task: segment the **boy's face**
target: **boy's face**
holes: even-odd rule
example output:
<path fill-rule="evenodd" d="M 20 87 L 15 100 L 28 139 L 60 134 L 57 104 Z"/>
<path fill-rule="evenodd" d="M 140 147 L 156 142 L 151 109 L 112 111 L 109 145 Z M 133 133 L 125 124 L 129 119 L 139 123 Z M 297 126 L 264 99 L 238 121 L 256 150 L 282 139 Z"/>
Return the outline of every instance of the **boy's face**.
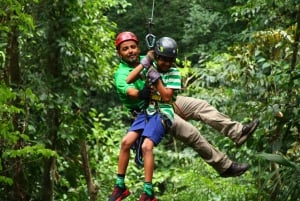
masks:
<path fill-rule="evenodd" d="M 134 41 L 126 41 L 122 43 L 121 43 L 118 50 L 118 53 L 121 58 L 130 65 L 134 66 L 139 63 L 139 58 L 140 50 L 136 42 Z"/>
<path fill-rule="evenodd" d="M 159 56 L 157 60 L 158 71 L 159 70 L 161 72 L 165 72 L 169 70 L 172 66 L 173 62 L 174 62 L 175 58 L 174 58 Z"/>

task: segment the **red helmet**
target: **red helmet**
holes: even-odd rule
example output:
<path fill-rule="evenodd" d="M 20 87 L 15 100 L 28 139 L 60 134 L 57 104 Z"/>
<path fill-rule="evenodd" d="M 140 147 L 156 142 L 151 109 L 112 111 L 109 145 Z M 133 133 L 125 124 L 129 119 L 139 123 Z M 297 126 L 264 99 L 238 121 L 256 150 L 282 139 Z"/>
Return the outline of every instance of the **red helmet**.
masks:
<path fill-rule="evenodd" d="M 118 49 L 119 45 L 123 42 L 131 40 L 136 41 L 134 42 L 138 43 L 138 39 L 134 33 L 130 32 L 121 32 L 121 34 L 120 32 L 116 38 L 115 45 L 116 45 L 116 49 Z"/>

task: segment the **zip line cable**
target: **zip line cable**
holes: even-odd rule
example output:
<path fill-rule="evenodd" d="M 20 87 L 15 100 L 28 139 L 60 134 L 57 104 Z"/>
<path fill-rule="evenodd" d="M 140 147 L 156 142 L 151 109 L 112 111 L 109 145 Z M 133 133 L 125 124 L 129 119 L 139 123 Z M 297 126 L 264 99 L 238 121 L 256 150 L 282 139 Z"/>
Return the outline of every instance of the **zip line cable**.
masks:
<path fill-rule="evenodd" d="M 154 14 L 155 4 L 155 0 L 152 1 L 151 17 L 150 18 L 149 17 L 147 22 L 148 28 L 148 33 L 145 38 L 147 47 L 149 49 L 153 49 L 154 47 L 156 38 L 155 35 L 152 34 L 152 28 L 154 24 L 153 22 Z M 147 20 L 147 19 L 144 9 L 140 1 L 138 0 L 137 1 L 143 13 L 145 19 Z"/>
<path fill-rule="evenodd" d="M 154 14 L 155 4 L 155 0 L 152 1 L 152 5 L 151 14 L 150 18 L 147 18 L 145 10 L 141 2 L 142 1 L 137 0 L 138 3 L 140 8 L 141 8 L 143 16 L 144 16 L 145 21 L 147 21 L 148 29 L 148 33 L 151 33 L 151 29 L 154 24 L 153 22 Z"/>
<path fill-rule="evenodd" d="M 155 1 L 156 0 L 153 0 L 152 5 L 151 18 L 149 20 L 149 26 L 153 25 L 154 9 Z M 152 33 L 150 31 L 149 29 L 149 33 Z"/>

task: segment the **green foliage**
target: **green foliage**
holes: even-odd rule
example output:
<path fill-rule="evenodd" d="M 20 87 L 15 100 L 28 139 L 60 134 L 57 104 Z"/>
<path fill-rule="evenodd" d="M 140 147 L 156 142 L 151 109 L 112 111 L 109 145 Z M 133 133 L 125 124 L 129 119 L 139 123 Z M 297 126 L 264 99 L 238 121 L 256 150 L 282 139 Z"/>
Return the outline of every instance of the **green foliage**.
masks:
<path fill-rule="evenodd" d="M 165 151 L 164 149 L 163 155 L 167 154 L 169 161 L 163 161 L 158 160 L 158 167 L 155 173 L 156 177 L 160 178 L 166 176 L 164 182 L 158 184 L 161 195 L 158 196 L 162 200 L 234 200 L 252 200 L 256 194 L 254 183 L 249 181 L 250 175 L 240 179 L 223 179 L 218 176 L 216 172 L 193 153 L 191 149 L 187 148 L 175 154 L 173 151 Z"/>
<path fill-rule="evenodd" d="M 227 2 L 217 1 L 209 2 L 194 0 L 191 4 L 187 17 L 184 23 L 184 30 L 183 40 L 184 46 L 183 51 L 188 53 L 193 62 L 197 62 L 194 57 L 198 55 L 204 55 L 210 52 L 222 51 L 231 41 L 234 36 L 234 29 L 228 29 L 230 24 L 232 23 L 227 10 L 231 4 Z M 237 29 L 238 25 L 233 28 Z"/>
<path fill-rule="evenodd" d="M 29 158 L 36 157 L 40 157 L 42 156 L 47 158 L 57 156 L 57 153 L 51 150 L 47 149 L 44 148 L 44 145 L 34 145 L 32 146 L 26 146 L 24 147 L 20 150 L 9 150 L 3 153 L 2 157 L 4 158 L 2 159 L 8 158 L 25 157 L 31 157 Z"/>
<path fill-rule="evenodd" d="M 283 156 L 274 154 L 262 153 L 258 155 L 258 156 L 273 163 L 278 164 L 271 173 L 270 176 L 270 180 L 273 180 L 272 186 L 270 187 L 273 192 L 279 190 L 278 196 L 275 200 L 294 200 L 296 201 L 300 199 L 299 196 L 300 192 L 299 191 L 300 183 L 298 182 L 300 178 L 299 179 L 300 171 L 300 166 L 299 162 L 294 162 L 290 160 Z M 267 182 L 265 185 L 269 185 Z"/>
<path fill-rule="evenodd" d="M 2 1 L 1 10 L 11 11 L 2 16 L 0 29 L 7 31 L 0 34 L 1 52 L 5 52 L 5 46 L 12 27 L 17 24 L 19 45 L 18 50 L 22 75 L 22 86 L 11 89 L 20 107 L 10 104 L 8 108 L 1 105 L 1 114 L 5 112 L 7 116 L 4 122 L 1 134 L 10 144 L 1 143 L 1 158 L 7 164 L 22 160 L 25 167 L 24 172 L 28 176 L 24 182 L 28 194 L 32 200 L 41 200 L 40 193 L 44 189 L 43 182 L 43 159 L 57 157 L 57 162 L 52 167 L 51 176 L 56 185 L 55 190 L 55 200 L 85 200 L 87 196 L 85 178 L 82 174 L 82 167 L 80 162 L 79 141 L 86 138 L 93 124 L 93 119 L 88 115 L 92 107 L 107 114 L 109 106 L 114 105 L 116 96 L 113 91 L 112 80 L 112 70 L 116 65 L 114 43 L 115 34 L 112 30 L 115 24 L 108 21 L 104 13 L 109 9 L 125 2 L 113 0 L 109 1 L 47 1 L 24 2 L 16 1 Z M 1 177 L 1 181 L 11 184 L 10 176 L 16 166 L 3 166 L 6 177 Z M 1 79 L 6 75 L 5 55 L 1 59 Z M 16 113 L 19 120 L 20 130 L 16 128 L 12 121 Z M 22 148 L 15 150 L 10 148 L 22 139 Z M 12 201 L 14 194 L 6 194 L 4 198 Z M 0 188 L 1 195 L 10 187 Z M 4 98 L 12 94 L 5 92 Z M 64 193 L 66 189 L 70 189 L 69 193 Z M 26 189 L 24 185 L 19 187 Z M 31 162 L 35 161 L 35 165 Z"/>
<path fill-rule="evenodd" d="M 19 139 L 18 135 L 19 133 L 18 132 L 14 132 L 12 128 L 13 127 L 13 123 L 11 117 L 12 116 L 21 112 L 21 110 L 8 103 L 16 98 L 16 94 L 14 93 L 2 83 L 1 82 L 0 91 L 0 132 L 1 148 L 1 152 L 11 151 L 11 145 L 13 145 Z M 0 180 L 1 183 L 6 183 L 4 184 L 12 185 L 13 181 L 10 177 L 1 175 Z M 0 169 L 2 171 L 3 171 L 3 167 L 2 162 L 3 160 L 1 155 L 0 162 L 1 162 Z M 8 150 L 4 149 L 5 145 L 9 145 L 7 147 Z"/>
<path fill-rule="evenodd" d="M 297 2 L 293 0 L 289 1 L 282 0 L 276 1 L 252 0 L 241 0 L 240 3 L 232 7 L 231 6 L 232 17 L 238 22 L 247 24 L 251 35 L 251 30 L 267 30 L 270 28 L 274 28 L 285 27 L 290 24 L 294 23 L 296 19 L 297 7 Z"/>
<path fill-rule="evenodd" d="M 259 117 L 261 121 L 261 126 L 255 134 L 253 139 L 248 141 L 248 145 L 253 149 L 259 151 L 278 152 L 285 155 L 292 151 L 293 155 L 292 160 L 296 159 L 295 155 L 298 151 L 294 151 L 299 143 L 299 111 L 296 106 L 299 104 L 298 89 L 296 86 L 300 83 L 292 77 L 298 74 L 298 69 L 291 66 L 292 55 L 295 51 L 292 47 L 294 40 L 295 27 L 292 25 L 285 30 L 276 29 L 265 31 L 252 32 L 250 41 L 230 48 L 230 54 L 220 54 L 212 58 L 211 61 L 205 63 L 206 67 L 195 69 L 195 74 L 198 75 L 194 82 L 189 88 L 188 93 L 208 100 L 223 111 L 234 119 L 242 119 L 246 116 L 251 117 Z M 276 182 L 272 177 L 264 178 L 265 175 L 260 179 L 273 184 L 272 187 L 267 185 L 264 190 L 272 192 L 270 196 L 279 198 L 292 192 L 288 191 L 289 187 L 274 185 Z M 222 140 L 217 142 L 217 144 L 231 154 L 230 147 L 227 141 Z M 284 177 L 289 178 L 293 178 L 288 175 L 293 171 L 287 167 L 278 173 Z M 260 168 L 252 171 L 257 175 L 261 175 Z M 259 164 L 254 158 L 250 156 L 255 166 Z M 296 187 L 300 182 L 292 182 Z M 264 162 L 263 165 L 267 169 L 268 165 Z M 208 138 L 214 140 L 220 140 L 219 138 Z M 243 153 L 248 150 L 238 150 Z M 292 181 L 288 179 L 287 183 Z"/>
<path fill-rule="evenodd" d="M 4 66 L 5 60 L 5 56 L 4 52 L 0 51 L 0 65 L 1 63 L 0 67 L 3 68 Z"/>
<path fill-rule="evenodd" d="M 113 73 L 118 61 L 115 56 L 114 39 L 117 32 L 127 30 L 135 32 L 140 38 L 142 50 L 147 50 L 143 39 L 149 30 L 146 23 L 151 15 L 152 1 L 117 1 L 113 0 L 85 1 L 30 1 L 4 0 L 0 7 L 0 79 L 8 82 L 0 85 L 0 183 L 0 197 L 6 200 L 13 200 L 14 196 L 13 192 L 26 192 L 21 196 L 26 196 L 27 200 L 41 200 L 41 192 L 48 189 L 43 182 L 44 174 L 49 175 L 54 185 L 54 200 L 88 200 L 89 195 L 83 170 L 79 142 L 86 141 L 93 175 L 100 189 L 97 200 L 106 200 L 114 184 L 120 142 L 130 123 L 128 112 L 121 107 L 112 84 Z M 208 140 L 225 152 L 234 160 L 250 162 L 252 169 L 242 177 L 231 179 L 221 179 L 214 170 L 206 165 L 192 151 L 170 137 L 166 137 L 163 143 L 155 149 L 157 166 L 154 176 L 154 184 L 157 197 L 162 200 L 279 200 L 297 200 L 299 193 L 299 121 L 300 111 L 298 107 L 300 101 L 299 92 L 299 50 L 295 47 L 299 8 L 296 1 L 263 1 L 259 0 L 235 1 L 205 1 L 193 0 L 184 2 L 164 0 L 155 2 L 153 33 L 158 37 L 167 35 L 176 39 L 179 45 L 180 53 L 177 63 L 184 78 L 185 94 L 204 99 L 232 118 L 245 123 L 256 116 L 260 118 L 260 127 L 244 147 L 238 149 L 226 138 L 216 135 L 216 131 L 199 122 L 193 122 Z M 18 84 L 9 82 L 8 76 L 8 67 L 11 63 L 8 45 L 11 34 L 16 34 L 18 44 L 17 49 L 21 80 Z M 134 162 L 130 161 L 126 182 L 132 193 L 128 200 L 137 198 L 141 195 L 143 180 L 143 171 L 135 166 Z M 256 157 L 257 152 L 277 153 L 280 157 L 272 155 L 263 155 L 263 160 Z M 21 183 L 19 178 L 14 178 L 16 170 L 22 170 L 24 179 Z M 48 159 L 55 159 L 48 174 L 46 170 Z M 294 57 L 295 65 L 290 66 Z"/>
<path fill-rule="evenodd" d="M 19 130 L 15 130 L 14 124 L 15 116 L 21 115 L 25 114 L 24 106 L 26 102 L 26 98 L 33 96 L 30 90 L 21 91 L 20 90 L 18 94 L 4 84 L 0 85 L 0 117 L 0 125 L 1 153 L 1 157 L 0 161 L 4 163 L 8 163 L 12 160 L 16 160 L 21 157 L 25 161 L 39 160 L 41 158 L 57 157 L 57 153 L 55 151 L 45 148 L 43 144 L 39 144 L 31 140 L 28 134 L 20 132 Z M 12 176 L 7 173 L 0 177 L 0 182 L 5 184 L 12 185 L 13 183 Z M 9 172 L 11 171 L 10 167 L 0 165 L 0 170 L 4 172 Z M 29 146 L 22 146 L 24 147 L 14 148 L 14 145 L 21 141 Z M 18 107 L 14 106 L 13 103 L 16 99 L 20 99 L 23 104 Z M 0 189 L 0 192 L 4 190 Z M 23 122 L 19 122 L 20 124 Z"/>

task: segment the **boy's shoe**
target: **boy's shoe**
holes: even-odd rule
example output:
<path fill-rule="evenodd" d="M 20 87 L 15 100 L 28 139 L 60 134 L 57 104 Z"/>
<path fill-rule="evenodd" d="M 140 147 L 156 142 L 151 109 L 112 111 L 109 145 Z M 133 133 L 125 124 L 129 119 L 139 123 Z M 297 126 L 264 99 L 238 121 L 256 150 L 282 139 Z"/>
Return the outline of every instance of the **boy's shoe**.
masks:
<path fill-rule="evenodd" d="M 140 201 L 157 201 L 155 197 L 153 196 L 155 195 L 150 196 L 144 192 L 141 196 L 139 200 Z"/>
<path fill-rule="evenodd" d="M 130 191 L 126 188 L 121 188 L 117 186 L 115 186 L 113 192 L 109 198 L 109 200 L 107 201 L 120 201 L 126 198 L 126 197 L 130 195 Z"/>

